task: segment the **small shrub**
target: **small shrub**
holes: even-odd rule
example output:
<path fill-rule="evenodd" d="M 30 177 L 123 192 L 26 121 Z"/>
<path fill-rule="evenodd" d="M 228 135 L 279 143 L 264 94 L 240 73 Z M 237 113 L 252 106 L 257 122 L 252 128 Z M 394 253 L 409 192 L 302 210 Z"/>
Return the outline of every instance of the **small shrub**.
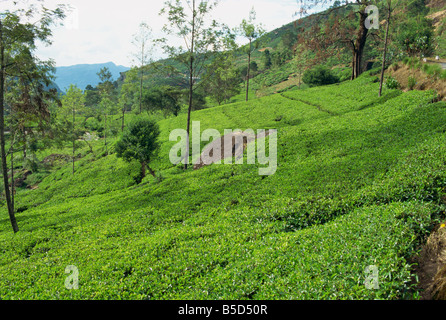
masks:
<path fill-rule="evenodd" d="M 126 129 L 122 135 L 121 139 L 116 143 L 115 148 L 118 156 L 128 162 L 135 160 L 139 161 L 141 165 L 141 181 L 145 176 L 147 166 L 151 174 L 155 176 L 153 171 L 149 165 L 150 162 L 155 155 L 159 148 L 159 144 L 158 139 L 160 132 L 159 126 L 155 121 L 142 119 L 139 119 L 132 122 Z"/>
<path fill-rule="evenodd" d="M 415 77 L 411 76 L 408 79 L 408 86 L 410 90 L 413 90 L 417 82 Z"/>
<path fill-rule="evenodd" d="M 343 82 L 351 79 L 351 72 L 350 68 L 348 68 L 343 70 L 338 74 L 339 78 L 339 82 Z"/>
<path fill-rule="evenodd" d="M 304 83 L 305 83 L 312 87 L 332 84 L 337 83 L 339 83 L 340 79 L 335 75 L 332 72 L 332 71 L 327 68 L 323 66 L 318 66 L 313 69 L 309 70 L 308 70 L 304 73 L 303 78 Z"/>
<path fill-rule="evenodd" d="M 385 84 L 386 88 L 391 89 L 396 89 L 400 88 L 400 85 L 398 81 L 394 78 L 390 76 L 386 79 Z"/>

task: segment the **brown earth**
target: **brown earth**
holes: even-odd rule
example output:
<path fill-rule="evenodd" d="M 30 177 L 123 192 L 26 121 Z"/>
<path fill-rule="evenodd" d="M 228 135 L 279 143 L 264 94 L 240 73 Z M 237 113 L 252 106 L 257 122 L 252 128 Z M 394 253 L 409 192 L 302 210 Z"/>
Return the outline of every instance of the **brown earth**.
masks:
<path fill-rule="evenodd" d="M 247 145 L 255 140 L 264 137 L 260 134 L 256 135 L 250 134 L 246 132 L 235 132 L 221 137 L 213 141 L 206 146 L 202 152 L 199 159 L 199 163 L 194 165 L 194 170 L 197 170 L 205 166 L 225 159 L 225 147 L 231 149 L 232 149 L 231 156 L 236 158 L 236 160 L 243 156 L 243 152 L 247 147 Z M 265 130 L 264 138 L 265 137 L 271 134 L 270 130 Z M 214 152 L 215 156 L 216 159 L 214 159 Z"/>
<path fill-rule="evenodd" d="M 446 80 L 440 80 L 426 74 L 422 71 L 418 69 L 411 69 L 407 66 L 399 63 L 397 68 L 391 67 L 387 70 L 387 75 L 390 75 L 396 79 L 399 83 L 403 91 L 409 91 L 408 80 L 410 76 L 416 78 L 417 82 L 413 89 L 416 90 L 433 90 L 437 91 L 438 95 L 438 100 L 446 100 Z"/>
<path fill-rule="evenodd" d="M 426 2 L 426 6 L 432 8 L 437 8 L 435 9 L 442 8 L 446 5 L 445 0 L 429 0 Z"/>
<path fill-rule="evenodd" d="M 444 223 L 435 227 L 424 246 L 423 246 L 419 256 L 414 259 L 417 265 L 415 272 L 418 277 L 418 288 L 421 292 L 421 300 L 446 300 L 446 229 Z"/>
<path fill-rule="evenodd" d="M 442 10 L 434 13 L 427 16 L 427 18 L 432 20 L 433 24 L 435 30 L 441 26 L 442 24 L 443 19 L 446 18 L 446 10 Z"/>

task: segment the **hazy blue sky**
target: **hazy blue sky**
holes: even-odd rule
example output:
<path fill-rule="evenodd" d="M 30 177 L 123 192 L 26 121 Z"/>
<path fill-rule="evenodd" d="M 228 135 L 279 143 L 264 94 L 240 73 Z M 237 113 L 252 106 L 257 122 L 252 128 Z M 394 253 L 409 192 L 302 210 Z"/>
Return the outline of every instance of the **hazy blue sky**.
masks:
<path fill-rule="evenodd" d="M 112 61 L 119 65 L 132 66 L 131 53 L 134 49 L 131 43 L 133 36 L 138 30 L 139 24 L 144 21 L 152 27 L 154 38 L 163 36 L 161 29 L 166 22 L 165 17 L 158 16 L 165 0 L 147 1 L 143 0 L 46 0 L 45 4 L 50 8 L 58 3 L 66 3 L 75 8 L 74 14 L 68 17 L 64 27 L 58 27 L 54 30 L 53 45 L 49 47 L 42 47 L 38 52 L 38 56 L 44 59 L 53 58 L 58 66 L 66 66 L 76 64 L 102 63 Z M 222 0 L 213 12 L 213 18 L 232 27 L 238 26 L 243 18 L 247 18 L 252 7 L 257 11 L 257 22 L 262 23 L 266 30 L 270 31 L 294 20 L 293 14 L 299 9 L 296 0 Z"/>

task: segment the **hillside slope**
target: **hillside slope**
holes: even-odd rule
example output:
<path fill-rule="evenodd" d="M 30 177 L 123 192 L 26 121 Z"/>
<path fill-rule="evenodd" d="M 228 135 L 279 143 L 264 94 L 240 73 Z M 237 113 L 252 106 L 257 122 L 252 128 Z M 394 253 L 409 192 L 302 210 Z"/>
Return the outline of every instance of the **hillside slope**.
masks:
<path fill-rule="evenodd" d="M 444 216 L 441 199 L 446 186 L 446 103 L 433 101 L 433 92 L 385 90 L 383 98 L 377 98 L 378 84 L 375 77 L 366 73 L 356 80 L 337 85 L 277 94 L 244 103 L 237 103 L 194 112 L 191 120 L 201 122 L 201 131 L 212 127 L 223 133 L 224 129 L 278 129 L 278 170 L 273 176 L 260 176 L 257 169 L 264 165 L 212 165 L 196 171 L 184 171 L 168 161 L 169 150 L 175 143 L 168 140 L 170 131 L 185 126 L 185 116 L 160 121 L 162 148 L 153 166 L 163 179 L 148 177 L 138 186 L 133 178 L 140 171 L 137 163 L 127 164 L 113 154 L 106 157 L 101 156 L 102 141 L 96 141 L 93 154 L 86 154 L 77 163 L 77 172 L 73 177 L 69 163 L 52 173 L 34 190 L 20 190 L 16 197 L 20 232 L 13 236 L 4 206 L 0 223 L 0 299 L 382 299 L 415 298 L 419 296 L 413 284 L 412 258 L 418 251 L 421 241 Z M 66 267 L 73 265 L 79 269 L 79 290 L 67 290 L 64 286 Z M 365 283 L 370 265 L 379 269 L 379 289 L 371 289 Z"/>

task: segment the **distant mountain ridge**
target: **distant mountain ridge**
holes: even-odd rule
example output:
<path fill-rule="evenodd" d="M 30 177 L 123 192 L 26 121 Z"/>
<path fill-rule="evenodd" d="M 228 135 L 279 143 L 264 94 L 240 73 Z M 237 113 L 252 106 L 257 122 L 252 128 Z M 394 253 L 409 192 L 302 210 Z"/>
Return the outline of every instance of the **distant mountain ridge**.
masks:
<path fill-rule="evenodd" d="M 100 81 L 100 80 L 97 74 L 102 68 L 107 67 L 110 71 L 113 77 L 113 81 L 118 79 L 120 77 L 120 73 L 130 70 L 130 68 L 121 65 L 117 66 L 114 62 L 108 62 L 107 63 L 97 64 L 82 64 L 70 66 L 58 67 L 56 68 L 56 72 L 55 74 L 56 78 L 55 82 L 62 92 L 66 92 L 66 91 L 72 83 L 84 91 L 88 85 L 92 85 L 94 88 Z"/>

